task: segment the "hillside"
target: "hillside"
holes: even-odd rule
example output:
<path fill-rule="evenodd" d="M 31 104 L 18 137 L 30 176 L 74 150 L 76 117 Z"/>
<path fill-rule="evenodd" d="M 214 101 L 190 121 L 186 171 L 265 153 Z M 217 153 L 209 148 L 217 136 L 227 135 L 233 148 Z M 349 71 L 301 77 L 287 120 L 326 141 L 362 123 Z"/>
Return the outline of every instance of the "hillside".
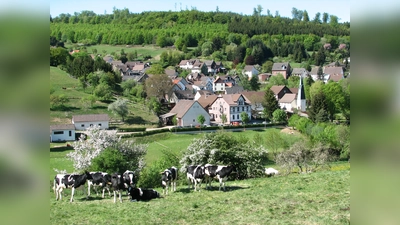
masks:
<path fill-rule="evenodd" d="M 80 86 L 78 80 L 70 76 L 64 71 L 56 67 L 50 67 L 50 86 L 54 91 L 54 95 L 65 95 L 70 101 L 63 107 L 55 110 L 51 109 L 50 112 L 50 124 L 57 124 L 70 123 L 73 115 L 88 114 L 93 114 L 104 113 L 109 114 L 111 121 L 118 121 L 121 119 L 108 110 L 108 102 L 100 101 L 96 101 L 93 105 L 93 107 L 90 107 L 85 103 L 81 99 L 91 95 L 91 88 L 89 87 L 84 91 Z M 130 113 L 126 119 L 128 125 L 138 125 L 142 126 L 145 125 L 152 126 L 152 124 L 157 123 L 158 119 L 156 116 L 148 112 L 148 109 L 139 103 L 134 104 L 132 102 L 129 106 Z"/>

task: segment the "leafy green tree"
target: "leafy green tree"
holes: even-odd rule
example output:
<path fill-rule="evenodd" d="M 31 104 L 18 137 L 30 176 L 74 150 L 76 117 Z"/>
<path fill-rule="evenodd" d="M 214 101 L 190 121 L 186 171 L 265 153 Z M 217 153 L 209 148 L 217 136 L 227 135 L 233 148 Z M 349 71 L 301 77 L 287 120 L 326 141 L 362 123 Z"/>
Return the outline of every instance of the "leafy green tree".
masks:
<path fill-rule="evenodd" d="M 97 98 L 93 95 L 88 95 L 90 96 L 83 97 L 81 98 L 81 102 L 83 106 L 83 107 L 88 108 L 93 108 L 94 104 L 97 100 Z"/>
<path fill-rule="evenodd" d="M 213 51 L 213 43 L 208 41 L 209 42 L 204 42 L 201 47 L 202 55 L 205 56 L 209 56 Z"/>
<path fill-rule="evenodd" d="M 113 112 L 113 113 L 118 115 L 121 116 L 122 120 L 122 122 L 124 122 L 124 118 L 128 115 L 129 112 L 128 107 L 128 101 L 127 99 L 119 98 L 117 100 L 110 104 L 109 103 L 108 110 Z"/>
<path fill-rule="evenodd" d="M 226 114 L 221 114 L 221 116 L 222 124 L 226 124 L 227 120 L 227 118 Z"/>
<path fill-rule="evenodd" d="M 159 100 L 155 97 L 151 97 L 148 102 L 149 111 L 150 109 L 155 115 L 159 115 L 159 114 L 161 111 L 161 104 Z"/>
<path fill-rule="evenodd" d="M 274 111 L 273 114 L 273 121 L 278 122 L 287 122 L 287 117 L 286 112 L 280 109 L 278 109 Z"/>
<path fill-rule="evenodd" d="M 117 172 L 122 174 L 122 173 L 126 171 L 127 167 L 125 162 L 127 160 L 122 153 L 118 150 L 111 147 L 104 149 L 98 156 L 93 159 L 91 163 L 90 170 L 95 171 L 102 171 L 111 174 Z"/>
<path fill-rule="evenodd" d="M 97 85 L 93 93 L 95 97 L 96 97 L 102 100 L 110 100 L 112 97 L 112 88 L 106 83 L 99 83 L 101 84 Z"/>
<path fill-rule="evenodd" d="M 273 62 L 271 61 L 266 61 L 266 62 L 262 64 L 262 72 L 265 73 L 270 73 L 272 72 Z"/>
<path fill-rule="evenodd" d="M 292 88 L 298 88 L 299 86 L 300 77 L 298 76 L 290 76 L 287 81 L 288 83 L 287 87 Z"/>
<path fill-rule="evenodd" d="M 50 66 L 66 65 L 67 61 L 67 59 L 71 57 L 69 53 L 65 48 L 58 47 L 56 48 L 50 48 Z"/>
<path fill-rule="evenodd" d="M 315 95 L 319 94 L 318 93 L 323 91 L 324 85 L 325 85 L 323 81 L 319 80 L 318 80 L 312 84 L 309 91 L 310 95 L 310 101 L 312 101 L 314 99 Z"/>
<path fill-rule="evenodd" d="M 200 123 L 200 127 L 204 124 L 205 120 L 205 117 L 203 115 L 199 115 L 197 118 L 198 122 Z"/>
<path fill-rule="evenodd" d="M 67 98 L 66 96 L 62 94 L 60 95 L 50 95 L 50 104 L 52 108 L 62 107 L 66 106 L 64 105 L 69 102 L 68 96 Z"/>
<path fill-rule="evenodd" d="M 240 115 L 242 121 L 244 126 L 250 121 L 250 118 L 248 114 L 246 113 L 248 112 L 242 112 Z"/>
<path fill-rule="evenodd" d="M 162 65 L 158 64 L 153 64 L 150 68 L 146 70 L 146 73 L 149 74 L 163 74 L 165 73 L 164 71 L 164 67 L 163 69 Z"/>
<path fill-rule="evenodd" d="M 263 105 L 264 109 L 264 113 L 269 120 L 271 120 L 273 119 L 273 115 L 272 115 L 275 110 L 280 109 L 279 104 L 272 90 L 268 89 L 264 97 Z"/>
<path fill-rule="evenodd" d="M 303 21 L 305 22 L 309 22 L 309 16 L 307 11 L 305 9 L 303 12 Z"/>
<path fill-rule="evenodd" d="M 167 93 L 171 90 L 172 86 L 172 82 L 170 78 L 165 74 L 156 74 L 149 78 L 145 81 L 145 90 L 148 97 L 154 97 L 160 100 L 165 97 L 163 96 Z"/>

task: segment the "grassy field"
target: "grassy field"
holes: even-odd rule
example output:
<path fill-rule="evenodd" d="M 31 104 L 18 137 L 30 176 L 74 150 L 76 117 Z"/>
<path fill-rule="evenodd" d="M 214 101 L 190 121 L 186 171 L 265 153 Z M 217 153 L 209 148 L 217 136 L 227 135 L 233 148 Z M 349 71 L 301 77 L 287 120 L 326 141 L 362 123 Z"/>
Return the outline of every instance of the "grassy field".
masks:
<path fill-rule="evenodd" d="M 92 196 L 87 201 L 79 191 L 75 198 L 75 202 L 69 204 L 69 194 L 65 195 L 62 201 L 55 201 L 54 193 L 50 193 L 50 224 L 56 224 L 148 224 L 350 224 L 350 167 L 347 162 L 335 165 L 332 170 L 322 171 L 310 174 L 292 174 L 288 176 L 278 176 L 270 178 L 261 178 L 227 182 L 227 192 L 218 191 L 217 183 L 213 182 L 213 190 L 204 190 L 204 184 L 200 192 L 194 192 L 185 186 L 177 186 L 177 192 L 172 193 L 160 199 L 155 199 L 148 202 L 128 202 L 127 196 L 123 196 L 123 203 L 113 203 L 113 198 L 104 198 Z M 159 187 L 157 191 L 162 192 Z"/>
<path fill-rule="evenodd" d="M 54 194 L 50 187 L 50 223 L 75 224 L 119 224 L 123 223 L 146 224 L 350 224 L 350 164 L 346 162 L 333 163 L 330 169 L 326 167 L 322 170 L 311 174 L 292 174 L 288 176 L 278 176 L 227 182 L 227 192 L 218 191 L 217 183 L 213 182 L 213 190 L 204 190 L 204 183 L 200 192 L 193 193 L 193 190 L 188 190 L 186 185 L 178 186 L 176 192 L 162 198 L 146 202 L 127 202 L 127 196 L 123 196 L 123 203 L 113 204 L 113 198 L 102 199 L 93 195 L 87 201 L 80 190 L 76 193 L 74 203 L 69 203 L 70 190 L 66 190 L 62 201 L 56 202 Z M 146 160 L 149 165 L 156 160 L 160 153 L 160 149 L 165 148 L 177 153 L 187 148 L 193 138 L 200 138 L 202 134 L 189 135 L 168 133 L 148 137 L 139 142 L 149 142 L 149 146 Z M 50 148 L 50 183 L 55 174 L 54 168 L 62 170 L 73 171 L 72 164 L 65 156 L 71 149 L 66 147 L 66 143 L 51 143 Z M 247 131 L 245 132 L 235 132 L 231 134 L 254 138 L 256 134 L 265 135 L 268 131 Z M 162 188 L 155 188 L 158 192 L 162 193 Z"/>
<path fill-rule="evenodd" d="M 76 79 L 71 77 L 64 71 L 56 67 L 50 67 L 50 87 L 54 89 L 54 94 L 58 96 L 62 94 L 69 98 L 69 102 L 65 106 L 64 110 L 50 110 L 50 124 L 61 124 L 70 123 L 73 115 L 106 113 L 110 115 L 111 120 L 121 120 L 121 118 L 111 113 L 113 112 L 108 111 L 108 103 L 97 101 L 92 108 L 85 107 L 84 103 L 81 102 L 81 98 L 85 97 L 90 95 L 91 89 L 89 86 L 84 92 L 79 86 L 79 81 Z M 153 124 L 158 123 L 158 117 L 148 112 L 147 108 L 142 104 L 136 103 L 138 104 L 129 104 L 129 108 L 130 114 L 126 117 L 127 126 L 146 126 L 153 127 Z"/>

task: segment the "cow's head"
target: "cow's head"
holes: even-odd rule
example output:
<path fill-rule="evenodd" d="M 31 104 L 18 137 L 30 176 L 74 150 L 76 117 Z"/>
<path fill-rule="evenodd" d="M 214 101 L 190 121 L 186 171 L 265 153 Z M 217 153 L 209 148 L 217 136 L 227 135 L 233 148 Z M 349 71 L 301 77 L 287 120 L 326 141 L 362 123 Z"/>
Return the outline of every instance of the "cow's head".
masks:
<path fill-rule="evenodd" d="M 86 170 L 85 170 L 83 175 L 87 176 L 86 177 L 86 179 L 90 180 L 94 179 L 92 177 L 92 173 L 91 173 Z"/>
<path fill-rule="evenodd" d="M 128 186 L 134 185 L 134 180 L 135 176 L 133 171 L 126 170 L 123 174 L 123 177 L 125 181 L 130 185 Z"/>
<path fill-rule="evenodd" d="M 164 186 L 166 186 L 168 181 L 170 181 L 172 178 L 172 174 L 170 170 L 167 169 L 165 170 L 161 173 L 162 177 L 161 178 L 163 187 Z"/>

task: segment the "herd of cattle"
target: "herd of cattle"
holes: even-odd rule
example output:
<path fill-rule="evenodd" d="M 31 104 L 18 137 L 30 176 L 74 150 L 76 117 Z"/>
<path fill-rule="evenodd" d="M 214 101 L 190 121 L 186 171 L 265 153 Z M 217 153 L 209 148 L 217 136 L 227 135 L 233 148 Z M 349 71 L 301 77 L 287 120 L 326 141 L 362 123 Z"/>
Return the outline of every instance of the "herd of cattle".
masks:
<path fill-rule="evenodd" d="M 62 200 L 62 194 L 64 189 L 72 189 L 71 194 L 70 202 L 73 202 L 74 193 L 76 189 L 81 189 L 85 192 L 84 186 L 87 181 L 88 185 L 88 190 L 87 197 L 90 196 L 90 191 L 92 186 L 98 195 L 97 187 L 101 187 L 102 191 L 102 198 L 104 198 L 105 192 L 107 190 L 111 198 L 110 188 L 113 191 L 115 204 L 118 196 L 119 200 L 122 204 L 122 192 L 126 191 L 129 196 L 131 201 L 147 201 L 152 199 L 161 197 L 159 193 L 153 189 L 136 188 L 136 177 L 133 171 L 128 170 L 121 174 L 115 173 L 111 175 L 103 172 L 88 172 L 86 171 L 82 174 L 57 174 L 54 179 L 54 184 L 53 189 L 56 196 L 56 200 Z M 225 183 L 231 174 L 236 174 L 238 177 L 238 173 L 235 166 L 222 166 L 206 164 L 207 165 L 192 165 L 187 167 L 186 170 L 189 189 L 191 184 L 195 191 L 200 189 L 201 184 L 204 180 L 206 184 L 206 189 L 211 188 L 211 182 L 215 179 L 219 181 L 219 191 L 222 187 L 225 192 Z M 172 191 L 176 191 L 176 182 L 178 178 L 178 171 L 176 167 L 172 167 L 164 170 L 161 174 L 161 181 L 163 190 L 163 194 L 167 195 L 169 187 Z M 268 176 L 278 174 L 278 171 L 272 168 L 267 168 L 264 173 Z"/>

